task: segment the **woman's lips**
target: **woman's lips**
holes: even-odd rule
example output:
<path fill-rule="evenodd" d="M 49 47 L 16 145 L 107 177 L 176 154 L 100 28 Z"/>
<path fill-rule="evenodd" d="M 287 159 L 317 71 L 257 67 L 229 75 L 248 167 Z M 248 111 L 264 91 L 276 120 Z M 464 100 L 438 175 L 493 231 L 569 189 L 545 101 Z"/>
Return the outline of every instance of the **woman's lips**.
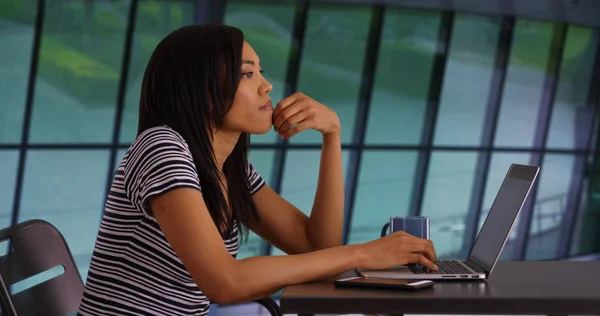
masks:
<path fill-rule="evenodd" d="M 274 109 L 272 107 L 272 103 L 273 102 L 269 101 L 268 102 L 264 104 L 264 105 L 259 108 L 262 110 L 270 110 Z"/>

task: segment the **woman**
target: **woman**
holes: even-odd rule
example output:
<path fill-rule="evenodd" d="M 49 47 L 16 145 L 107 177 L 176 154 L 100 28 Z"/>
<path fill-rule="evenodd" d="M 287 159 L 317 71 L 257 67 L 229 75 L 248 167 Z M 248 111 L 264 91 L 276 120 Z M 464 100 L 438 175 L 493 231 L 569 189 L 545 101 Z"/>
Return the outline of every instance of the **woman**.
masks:
<path fill-rule="evenodd" d="M 262 75 L 259 58 L 238 29 L 220 25 L 194 25 L 175 30 L 158 44 L 147 66 L 141 92 L 138 135 L 118 167 L 106 204 L 91 263 L 80 311 L 80 315 L 117 315 L 140 314 L 173 315 L 206 315 L 210 302 L 231 303 L 248 301 L 274 293 L 286 285 L 320 279 L 360 267 L 377 269 L 418 262 L 435 270 L 435 252 L 430 241 L 399 233 L 367 243 L 341 246 L 344 196 L 339 119 L 333 111 L 299 92 L 286 98 L 273 107 L 269 95 L 272 87 Z M 282 138 L 289 138 L 306 129 L 315 129 L 323 134 L 322 154 L 317 191 L 312 212 L 308 217 L 269 188 L 247 159 L 249 134 L 267 133 L 272 125 Z M 238 234 L 247 235 L 248 228 L 290 255 L 257 257 L 237 260 Z"/>

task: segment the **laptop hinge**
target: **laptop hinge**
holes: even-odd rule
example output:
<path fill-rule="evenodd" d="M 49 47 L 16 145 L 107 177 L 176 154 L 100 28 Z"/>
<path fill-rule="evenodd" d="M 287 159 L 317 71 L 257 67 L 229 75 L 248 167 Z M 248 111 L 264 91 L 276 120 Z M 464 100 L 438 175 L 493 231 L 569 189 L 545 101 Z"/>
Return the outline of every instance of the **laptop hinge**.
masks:
<path fill-rule="evenodd" d="M 487 275 L 488 271 L 487 270 L 478 264 L 474 261 L 470 259 L 468 259 L 464 262 L 470 262 L 468 263 L 472 264 L 480 269 L 482 271 L 474 271 L 480 273 L 486 273 Z M 465 263 L 465 265 L 469 266 L 469 268 L 474 269 L 470 267 L 469 265 Z"/>

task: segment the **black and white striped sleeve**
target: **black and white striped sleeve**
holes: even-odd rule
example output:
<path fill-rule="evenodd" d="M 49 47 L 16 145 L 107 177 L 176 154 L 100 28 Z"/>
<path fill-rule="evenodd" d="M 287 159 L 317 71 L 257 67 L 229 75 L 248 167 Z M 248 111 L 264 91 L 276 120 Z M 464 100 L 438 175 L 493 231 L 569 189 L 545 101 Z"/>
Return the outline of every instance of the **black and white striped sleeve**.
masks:
<path fill-rule="evenodd" d="M 252 164 L 248 163 L 248 167 L 247 170 L 250 189 L 250 193 L 253 194 L 257 192 L 261 188 L 265 185 L 265 181 L 264 180 L 257 171 Z"/>
<path fill-rule="evenodd" d="M 199 178 L 190 152 L 181 138 L 175 132 L 165 129 L 158 129 L 146 132 L 131 149 L 125 168 L 124 177 L 124 186 L 127 195 L 136 208 L 147 215 L 153 216 L 149 203 L 151 198 L 155 197 L 177 188 L 191 188 L 200 190 Z"/>

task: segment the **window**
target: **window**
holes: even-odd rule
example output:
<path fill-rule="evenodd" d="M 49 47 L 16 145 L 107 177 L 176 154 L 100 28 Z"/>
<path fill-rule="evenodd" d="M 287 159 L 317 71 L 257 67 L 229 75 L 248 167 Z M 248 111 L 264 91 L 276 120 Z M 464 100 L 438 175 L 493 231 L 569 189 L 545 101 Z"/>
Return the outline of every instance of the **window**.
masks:
<path fill-rule="evenodd" d="M 127 149 L 119 149 L 115 157 L 115 163 L 114 161 L 115 170 L 116 170 L 124 157 L 127 151 Z"/>
<path fill-rule="evenodd" d="M 464 236 L 465 222 L 473 189 L 473 183 L 477 158 L 477 153 L 469 152 L 455 152 L 437 151 L 432 153 L 430 165 L 427 177 L 426 186 L 421 215 L 430 217 L 430 235 L 436 249 L 437 254 L 442 258 L 454 258 L 461 249 Z"/>
<path fill-rule="evenodd" d="M 0 143 L 20 143 L 21 135 L 28 84 L 34 33 L 34 27 L 38 1 L 25 2 L 7 1 L 1 1 L 0 6 L 0 51 L 0 93 L 2 105 L 0 109 Z"/>
<path fill-rule="evenodd" d="M 350 244 L 376 239 L 388 218 L 416 213 L 431 217 L 431 234 L 440 258 L 456 258 L 463 254 L 466 232 L 479 231 L 511 163 L 540 163 L 543 168 L 534 189 L 530 228 L 519 236 L 520 217 L 510 234 L 501 259 L 555 259 L 560 235 L 565 230 L 571 205 L 579 205 L 570 254 L 598 252 L 600 165 L 595 160 L 591 171 L 587 167 L 598 129 L 593 80 L 600 38 L 598 30 L 569 24 L 563 47 L 552 46 L 559 29 L 556 23 L 517 18 L 510 38 L 503 42 L 507 17 L 445 12 L 386 6 L 367 117 L 364 144 L 353 139 L 356 122 L 364 123 L 356 116 L 372 22 L 376 6 L 372 4 L 310 2 L 306 16 L 296 0 L 273 1 L 227 0 L 223 23 L 239 27 L 260 57 L 265 77 L 275 86 L 270 96 L 275 104 L 286 97 L 289 81 L 297 78 L 297 89 L 334 110 L 342 122 L 343 169 L 359 170 L 347 239 Z M 114 163 L 116 169 L 137 132 L 139 100 L 142 78 L 149 59 L 159 41 L 179 27 L 199 22 L 197 1 L 138 0 L 47 1 L 40 39 L 38 70 L 35 78 L 29 78 L 38 1 L 0 1 L 0 173 L 6 181 L 0 182 L 0 227 L 11 223 L 15 195 L 20 203 L 17 221 L 40 217 L 56 225 L 66 237 L 85 278 L 90 256 L 104 203 L 113 150 L 117 150 Z M 312 208 L 319 174 L 321 134 L 311 130 L 298 134 L 282 148 L 273 129 L 264 135 L 252 135 L 249 160 L 269 185 L 281 184 L 281 195 L 308 215 Z M 238 259 L 264 254 L 269 248 L 261 238 L 251 232 L 246 243 L 240 245 Z M 128 70 L 122 119 L 117 121 L 116 104 L 123 67 Z M 504 86 L 491 86 L 502 72 L 496 65 L 505 52 L 509 57 Z M 502 90 L 498 118 L 490 117 L 490 92 Z M 137 3 L 132 42 L 125 43 L 130 9 Z M 24 117 L 29 81 L 36 82 L 30 117 Z M 295 53 L 294 40 L 303 42 L 298 69 L 287 69 Z M 274 178 L 279 172 L 276 158 L 280 150 L 286 150 L 282 182 Z M 481 208 L 476 227 L 464 227 L 474 207 Z M 441 88 L 438 112 L 433 114 L 427 107 Z M 20 148 L 24 122 L 30 122 L 29 139 Z M 452 20 L 451 31 L 448 43 L 439 43 L 442 33 Z M 573 191 L 583 181 L 579 204 L 572 203 Z M 296 24 L 304 24 L 303 39 L 293 38 Z M 25 171 L 22 188 L 14 187 L 19 170 Z M 112 143 L 115 124 L 120 124 L 119 145 Z M 552 77 L 557 54 L 561 53 L 558 78 Z M 548 89 L 549 79 L 558 79 L 554 96 Z M 130 48 L 131 58 L 122 66 L 124 51 Z M 26 153 L 25 165 L 19 165 L 19 154 Z M 446 60 L 442 68 L 434 68 L 434 62 Z M 525 258 L 514 251 L 524 245 Z M 541 102 L 553 96 L 551 108 Z M 423 135 L 432 135 L 432 141 L 422 142 Z M 482 163 L 486 164 L 490 158 L 488 170 L 479 170 Z M 439 55 L 441 48 L 447 48 L 448 56 Z M 491 145 L 482 135 L 493 135 Z M 282 254 L 275 247 L 269 253 Z M 416 203 L 421 209 L 408 209 Z"/>
<path fill-rule="evenodd" d="M 87 271 L 100 221 L 106 192 L 106 180 L 109 157 L 108 150 L 64 150 L 60 151 L 38 150 L 29 150 L 27 157 L 21 201 L 21 208 L 18 220 L 22 222 L 30 219 L 43 219 L 56 226 L 66 239 L 77 265 L 85 278 Z"/>
<path fill-rule="evenodd" d="M 274 150 L 251 150 L 248 159 L 260 175 L 265 181 L 267 185 L 271 182 L 271 177 L 273 170 L 273 162 L 275 154 Z M 240 243 L 240 247 L 238 253 L 237 258 L 245 258 L 255 256 L 262 255 L 266 245 L 260 237 L 254 233 L 250 231 L 248 238 L 244 243 Z"/>
<path fill-rule="evenodd" d="M 451 145 L 476 146 L 480 145 L 490 89 L 490 84 L 494 68 L 495 55 L 499 32 L 500 20 L 496 18 L 465 15 L 460 14 L 455 16 L 444 80 L 434 139 L 434 145 Z"/>
<path fill-rule="evenodd" d="M 511 164 L 515 163 L 520 164 L 529 164 L 531 157 L 531 153 L 513 152 L 495 152 L 492 155 L 489 167 L 488 169 L 487 180 L 485 187 L 484 198 L 477 231 L 480 230 L 492 206 Z M 512 228 L 502 252 L 501 259 L 516 259 L 514 250 L 516 238 L 521 216 L 518 216 Z"/>
<path fill-rule="evenodd" d="M 600 230 L 597 229 L 600 222 L 600 194 L 598 193 L 600 190 L 600 172 L 599 164 L 600 160 L 596 157 L 593 167 L 593 171 L 589 178 L 589 187 L 581 196 L 583 206 L 577 220 L 570 252 L 571 255 L 581 255 L 591 253 L 597 253 L 600 249 Z"/>
<path fill-rule="evenodd" d="M 420 142 L 428 96 L 434 55 L 440 21 L 440 14 L 432 11 L 388 9 L 385 16 L 382 38 L 380 43 L 377 67 L 369 112 L 366 139 L 366 144 L 389 144 L 393 143 L 410 144 L 416 144 Z"/>
<path fill-rule="evenodd" d="M 314 150 L 289 150 L 287 154 L 282 185 L 282 196 L 292 204 L 306 214 L 310 214 L 312 208 L 318 180 L 321 152 Z M 343 169 L 345 174 L 347 168 L 348 152 L 343 150 L 342 155 Z M 284 253 L 277 248 L 273 247 L 271 254 L 276 255 Z"/>
<path fill-rule="evenodd" d="M 31 119 L 30 143 L 105 143 L 111 141 L 114 123 L 115 109 L 125 37 L 129 2 L 124 0 L 115 1 L 80 1 L 69 3 L 46 1 L 46 5 L 36 81 L 34 103 Z"/>
<path fill-rule="evenodd" d="M 2 181 L 0 181 L 0 227 L 5 227 L 10 226 L 12 218 L 13 206 L 13 200 L 15 187 L 15 183 L 19 153 L 15 150 L 0 150 L 0 173 L 2 176 Z"/>
<path fill-rule="evenodd" d="M 593 104 L 586 104 L 589 89 L 599 89 L 590 85 L 590 81 L 595 51 L 599 37 L 594 35 L 591 29 L 574 26 L 569 26 L 565 43 L 559 81 L 557 88 L 549 129 L 549 133 L 546 147 L 564 149 L 585 149 L 589 147 L 589 142 L 593 125 Z"/>
<path fill-rule="evenodd" d="M 573 174 L 575 160 L 575 156 L 570 154 L 546 154 L 543 161 L 542 168 L 539 175 L 538 189 L 530 227 L 526 258 L 528 260 L 553 259 L 556 257 L 559 241 L 561 224 L 566 208 L 569 191 L 569 188 L 573 185 L 572 181 L 579 181 L 575 178 L 582 176 Z"/>
<path fill-rule="evenodd" d="M 227 1 L 227 6 L 225 18 L 225 23 L 240 28 L 244 33 L 245 39 L 253 48 L 261 60 L 261 66 L 264 71 L 264 76 L 273 86 L 273 90 L 270 94 L 274 106 L 285 97 L 284 93 L 288 59 L 290 57 L 293 26 L 295 15 L 296 5 L 295 1 L 278 1 L 274 3 L 265 4 L 251 3 L 247 1 Z M 272 128 L 268 133 L 261 135 L 252 135 L 252 143 L 273 143 L 279 138 Z"/>
<path fill-rule="evenodd" d="M 305 36 L 298 85 L 298 91 L 302 92 L 335 111 L 340 119 L 342 127 L 342 143 L 351 142 L 353 133 L 358 95 L 360 87 L 367 40 L 371 16 L 371 11 L 369 7 L 346 5 L 334 5 L 314 4 L 310 7 Z M 290 143 L 321 143 L 321 137 L 319 133 L 312 130 L 308 130 L 291 138 Z"/>
<path fill-rule="evenodd" d="M 360 167 L 360 174 L 358 179 L 356 197 L 349 234 L 349 243 L 359 243 L 375 239 L 379 236 L 383 225 L 393 216 L 408 216 L 415 170 L 418 156 L 417 151 L 364 151 Z"/>
<path fill-rule="evenodd" d="M 141 85 L 146 66 L 150 57 L 159 41 L 176 29 L 184 25 L 193 24 L 194 20 L 193 14 L 194 10 L 194 1 L 182 0 L 171 1 L 163 0 L 156 1 L 148 0 L 140 0 L 138 6 L 133 39 L 131 45 L 131 58 L 128 71 L 128 79 L 124 105 L 120 137 L 120 143 L 129 143 L 134 140 L 137 132 L 138 111 Z"/>
<path fill-rule="evenodd" d="M 511 53 L 505 81 L 496 135 L 494 145 L 509 147 L 529 147 L 533 146 L 545 75 L 553 32 L 553 25 L 549 23 L 523 20 L 518 20 L 515 26 Z"/>

